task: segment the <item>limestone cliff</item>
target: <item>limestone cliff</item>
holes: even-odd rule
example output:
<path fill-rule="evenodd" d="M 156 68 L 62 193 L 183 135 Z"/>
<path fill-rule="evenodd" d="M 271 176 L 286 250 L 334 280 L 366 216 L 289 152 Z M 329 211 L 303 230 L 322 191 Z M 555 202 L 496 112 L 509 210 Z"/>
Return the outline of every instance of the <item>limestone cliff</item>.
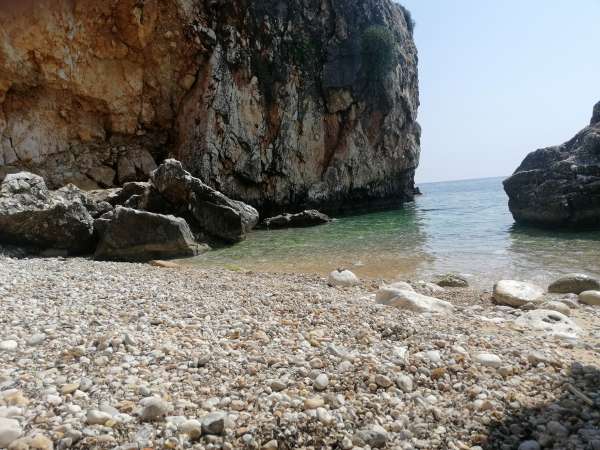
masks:
<path fill-rule="evenodd" d="M 43 175 L 51 188 L 72 182 L 84 188 L 105 187 L 146 177 L 155 164 L 169 155 L 181 160 L 189 171 L 226 194 L 268 211 L 313 206 L 329 209 L 390 201 L 399 202 L 412 198 L 414 171 L 418 163 L 420 130 L 416 120 L 418 104 L 417 56 L 409 13 L 389 0 L 103 0 L 59 0 L 0 2 L 0 175 L 23 168 Z M 365 35 L 374 26 L 390 35 L 392 64 L 382 73 L 371 53 L 365 50 Z"/>

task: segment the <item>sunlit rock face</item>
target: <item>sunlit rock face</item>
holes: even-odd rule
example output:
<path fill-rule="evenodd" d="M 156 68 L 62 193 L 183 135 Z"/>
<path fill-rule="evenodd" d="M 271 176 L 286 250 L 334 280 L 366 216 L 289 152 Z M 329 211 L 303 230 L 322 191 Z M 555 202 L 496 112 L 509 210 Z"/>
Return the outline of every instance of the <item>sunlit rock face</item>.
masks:
<path fill-rule="evenodd" d="M 24 169 L 43 175 L 50 188 L 72 182 L 83 188 L 105 187 L 145 178 L 167 155 L 180 159 L 188 170 L 228 196 L 246 201 L 266 211 L 317 206 L 326 209 L 353 208 L 403 202 L 412 198 L 414 173 L 419 157 L 420 130 L 416 120 L 418 104 L 417 52 L 412 37 L 410 18 L 404 9 L 388 0 L 270 0 L 248 1 L 136 0 L 0 2 L 0 175 Z M 375 24 L 391 35 L 393 64 L 381 74 L 364 48 L 364 33 Z"/>

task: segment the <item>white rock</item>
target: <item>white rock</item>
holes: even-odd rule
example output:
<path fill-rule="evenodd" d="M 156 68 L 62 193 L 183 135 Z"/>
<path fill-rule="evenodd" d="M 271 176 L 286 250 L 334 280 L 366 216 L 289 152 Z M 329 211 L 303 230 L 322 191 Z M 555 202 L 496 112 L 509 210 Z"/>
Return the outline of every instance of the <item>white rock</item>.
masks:
<path fill-rule="evenodd" d="M 348 270 L 338 270 L 332 271 L 329 275 L 328 284 L 331 286 L 352 287 L 360 284 L 360 280 L 356 276 L 354 273 Z"/>
<path fill-rule="evenodd" d="M 4 418 L 0 418 L 0 448 L 4 448 L 8 447 L 11 443 L 19 438 L 22 434 L 22 430 L 20 425 L 18 421 L 13 419 Z"/>
<path fill-rule="evenodd" d="M 0 342 L 0 351 L 12 352 L 16 351 L 18 347 L 18 343 L 14 340 L 7 340 Z"/>
<path fill-rule="evenodd" d="M 398 387 L 399 388 L 406 393 L 409 393 L 413 391 L 413 380 L 410 376 L 406 375 L 401 375 L 396 379 L 396 383 Z"/>
<path fill-rule="evenodd" d="M 600 306 L 600 291 L 585 291 L 580 294 L 579 295 L 579 301 L 582 303 L 593 306 Z"/>
<path fill-rule="evenodd" d="M 314 386 L 316 390 L 325 390 L 327 387 L 329 383 L 329 379 L 327 375 L 323 373 L 320 373 L 315 379 L 313 383 Z"/>
<path fill-rule="evenodd" d="M 404 290 L 396 290 L 394 298 L 387 298 L 384 296 L 382 300 L 378 300 L 377 303 L 419 313 L 437 312 L 438 313 L 450 313 L 453 309 L 453 305 L 448 302 L 416 293 L 416 292 Z"/>
<path fill-rule="evenodd" d="M 96 410 L 88 410 L 86 414 L 86 423 L 90 425 L 103 425 L 112 418 L 111 414 L 102 411 Z"/>
<path fill-rule="evenodd" d="M 493 297 L 498 304 L 516 307 L 520 307 L 527 304 L 540 301 L 545 293 L 544 289 L 536 285 L 529 283 L 511 280 L 501 280 L 494 286 Z"/>
<path fill-rule="evenodd" d="M 324 408 L 323 407 L 319 407 L 318 409 L 317 407 L 316 414 L 318 419 L 321 423 L 328 424 L 332 422 L 333 418 L 329 412 Z"/>
<path fill-rule="evenodd" d="M 46 337 L 46 335 L 42 333 L 38 333 L 31 336 L 27 341 L 27 345 L 32 346 L 36 346 L 41 344 L 45 341 Z"/>
<path fill-rule="evenodd" d="M 522 442 L 519 446 L 517 450 L 541 450 L 541 446 L 540 445 L 537 441 L 530 440 Z"/>
<path fill-rule="evenodd" d="M 545 301 L 535 308 L 538 309 L 543 309 L 556 311 L 567 316 L 571 316 L 571 308 L 566 304 L 559 301 Z"/>
<path fill-rule="evenodd" d="M 162 399 L 158 397 L 146 397 L 140 401 L 140 405 L 142 408 L 140 412 L 140 416 L 143 420 L 147 421 L 151 421 L 158 420 L 167 415 L 172 409 L 172 405 Z"/>
<path fill-rule="evenodd" d="M 186 421 L 180 426 L 180 430 L 184 433 L 188 435 L 192 439 L 197 439 L 201 436 L 202 432 L 202 424 L 197 420 L 192 419 Z"/>
<path fill-rule="evenodd" d="M 500 357 L 494 354 L 490 353 L 478 353 L 473 356 L 473 359 L 477 362 L 487 367 L 492 367 L 497 368 L 502 365 L 502 361 Z"/>
<path fill-rule="evenodd" d="M 580 332 L 580 328 L 571 320 L 566 316 L 558 312 L 550 310 L 532 310 L 524 313 L 514 321 L 515 325 L 520 328 L 529 329 L 546 332 L 547 334 L 570 338 L 576 338 L 578 333 Z"/>

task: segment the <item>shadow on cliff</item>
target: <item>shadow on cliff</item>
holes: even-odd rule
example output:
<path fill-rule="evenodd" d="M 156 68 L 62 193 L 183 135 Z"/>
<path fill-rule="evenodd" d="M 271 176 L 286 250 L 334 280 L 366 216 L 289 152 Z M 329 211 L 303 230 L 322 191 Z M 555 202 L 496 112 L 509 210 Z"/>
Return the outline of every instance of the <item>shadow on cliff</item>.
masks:
<path fill-rule="evenodd" d="M 600 448 L 600 369 L 596 366 L 575 363 L 547 394 L 557 394 L 557 400 L 531 408 L 515 409 L 502 420 L 491 423 L 488 432 L 489 439 L 481 447 L 485 450 L 517 450 L 523 441 L 537 441 L 540 447 L 533 445 L 525 448 L 529 450 L 542 449 L 586 449 L 595 450 Z M 545 385 L 534 389 L 543 390 Z"/>

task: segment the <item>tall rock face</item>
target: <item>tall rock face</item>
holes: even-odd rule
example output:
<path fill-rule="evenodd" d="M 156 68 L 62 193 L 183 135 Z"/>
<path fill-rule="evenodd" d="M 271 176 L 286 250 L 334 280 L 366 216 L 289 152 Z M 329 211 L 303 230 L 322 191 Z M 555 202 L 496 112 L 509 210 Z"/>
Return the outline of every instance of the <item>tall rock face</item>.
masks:
<path fill-rule="evenodd" d="M 561 145 L 538 150 L 529 154 L 513 175 L 504 182 L 504 187 L 509 197 L 509 207 L 516 221 L 523 223 L 545 227 L 584 228 L 600 228 L 600 101 L 595 107 L 590 125 L 582 130 L 571 140 Z"/>
<path fill-rule="evenodd" d="M 413 41 L 410 14 L 390 0 L 143 0 L 77 0 L 14 2 L 0 11 L 0 174 L 25 169 L 43 175 L 51 188 L 71 182 L 85 188 L 103 187 L 146 178 L 156 163 L 171 155 L 180 160 L 191 173 L 231 197 L 245 201 L 266 211 L 311 207 L 336 209 L 405 201 L 413 198 L 413 175 L 419 159 L 420 129 L 416 121 L 418 102 L 417 52 Z"/>

